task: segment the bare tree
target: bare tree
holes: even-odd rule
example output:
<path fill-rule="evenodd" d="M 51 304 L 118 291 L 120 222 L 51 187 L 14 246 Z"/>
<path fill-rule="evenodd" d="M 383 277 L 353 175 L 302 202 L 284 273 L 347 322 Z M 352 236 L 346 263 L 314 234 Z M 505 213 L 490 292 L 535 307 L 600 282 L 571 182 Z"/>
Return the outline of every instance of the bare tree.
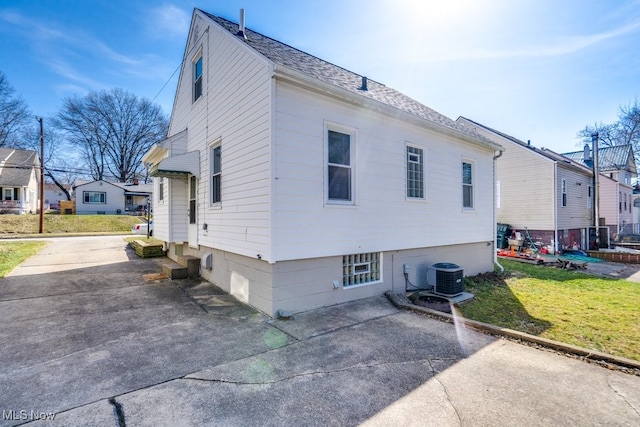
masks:
<path fill-rule="evenodd" d="M 143 174 L 142 157 L 154 143 L 158 142 L 166 136 L 168 122 L 160 107 L 146 99 L 138 97 L 121 89 L 117 88 L 110 91 L 92 92 L 82 98 L 67 98 L 55 121 L 56 126 L 67 134 L 67 139 L 70 144 L 79 149 L 91 172 L 92 177 L 97 180 L 112 177 L 121 182 L 126 182 Z"/>
<path fill-rule="evenodd" d="M 634 152 L 640 153 L 640 107 L 636 99 L 634 103 L 619 108 L 618 121 L 609 124 L 597 123 L 592 126 L 587 126 L 582 130 L 578 132 L 578 137 L 582 138 L 585 142 L 590 142 L 592 133 L 599 133 L 599 141 L 602 146 L 611 146 L 631 144 L 634 148 Z"/>
<path fill-rule="evenodd" d="M 0 72 L 0 147 L 23 148 L 23 132 L 28 126 L 28 122 L 31 118 L 31 114 L 27 105 L 19 96 L 15 95 L 15 91 L 6 78 L 4 73 Z"/>

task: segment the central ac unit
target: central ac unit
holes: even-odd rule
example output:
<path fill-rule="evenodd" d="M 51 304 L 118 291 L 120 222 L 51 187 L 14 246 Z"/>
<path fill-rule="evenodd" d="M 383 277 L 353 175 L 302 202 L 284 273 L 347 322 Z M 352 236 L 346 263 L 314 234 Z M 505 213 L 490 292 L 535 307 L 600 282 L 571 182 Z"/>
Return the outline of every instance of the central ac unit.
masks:
<path fill-rule="evenodd" d="M 437 263 L 428 268 L 427 277 L 428 284 L 434 286 L 434 293 L 449 297 L 454 297 L 464 293 L 463 273 L 463 269 L 457 265 L 452 263 Z"/>

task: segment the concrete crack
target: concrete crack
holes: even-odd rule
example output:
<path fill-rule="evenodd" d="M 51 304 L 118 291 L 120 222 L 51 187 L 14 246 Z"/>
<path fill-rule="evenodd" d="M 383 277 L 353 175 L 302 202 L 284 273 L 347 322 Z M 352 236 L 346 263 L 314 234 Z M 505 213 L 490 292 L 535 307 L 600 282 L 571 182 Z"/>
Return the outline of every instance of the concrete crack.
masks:
<path fill-rule="evenodd" d="M 612 390 L 614 394 L 625 402 L 636 414 L 636 415 L 640 416 L 640 410 L 634 406 L 631 402 L 625 398 L 625 396 L 620 393 L 610 382 L 611 374 L 607 376 L 607 386 Z"/>
<path fill-rule="evenodd" d="M 439 379 L 435 373 L 435 369 L 431 363 L 431 359 L 427 360 L 431 368 L 433 373 L 434 373 L 433 378 L 442 388 L 445 394 L 447 400 L 451 406 L 455 413 L 458 419 L 460 427 L 463 424 L 461 416 L 453 401 L 452 401 L 446 386 Z"/>
<path fill-rule="evenodd" d="M 119 427 L 126 427 L 126 423 L 125 419 L 124 410 L 122 404 L 118 403 L 115 398 L 114 396 L 107 401 L 113 406 L 113 412 L 116 419 L 116 425 Z"/>
<path fill-rule="evenodd" d="M 344 372 L 355 369 L 365 369 L 374 368 L 382 366 L 401 365 L 427 362 L 431 370 L 431 374 L 435 377 L 435 372 L 430 359 L 421 359 L 417 360 L 396 362 L 385 362 L 353 365 L 330 370 L 322 370 L 308 371 L 286 376 L 285 377 L 269 380 L 255 380 L 257 381 L 245 380 L 213 379 L 197 377 L 193 374 L 180 378 L 184 380 L 190 380 L 206 382 L 222 383 L 244 385 L 257 385 L 274 384 L 297 378 L 318 375 L 324 375 Z M 447 360 L 445 359 L 437 359 L 440 360 Z"/>

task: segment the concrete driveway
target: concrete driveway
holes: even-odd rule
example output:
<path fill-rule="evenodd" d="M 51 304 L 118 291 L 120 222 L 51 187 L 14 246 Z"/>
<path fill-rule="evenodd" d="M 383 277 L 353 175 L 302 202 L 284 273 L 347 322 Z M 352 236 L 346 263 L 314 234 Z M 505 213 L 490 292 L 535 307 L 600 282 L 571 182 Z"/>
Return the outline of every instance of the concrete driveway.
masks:
<path fill-rule="evenodd" d="M 52 239 L 48 246 L 0 281 L 0 412 L 0 425 L 94 426 L 307 425 L 400 425 L 443 426 L 502 425 L 640 425 L 640 378 L 549 352 L 498 339 L 394 307 L 383 296 L 299 314 L 292 320 L 271 320 L 205 282 L 195 280 L 173 281 L 159 277 L 161 259 L 137 259 L 120 237 Z M 54 413 L 54 420 L 37 419 Z"/>

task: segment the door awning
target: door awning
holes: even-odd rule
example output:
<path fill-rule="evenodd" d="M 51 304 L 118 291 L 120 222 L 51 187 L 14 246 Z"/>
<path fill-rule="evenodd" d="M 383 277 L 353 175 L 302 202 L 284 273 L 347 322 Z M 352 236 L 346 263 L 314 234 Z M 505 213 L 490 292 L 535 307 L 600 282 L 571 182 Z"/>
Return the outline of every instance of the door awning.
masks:
<path fill-rule="evenodd" d="M 193 175 L 199 178 L 200 172 L 200 168 L 199 151 L 191 151 L 186 153 L 172 156 L 163 159 L 157 164 L 151 167 L 149 174 L 153 177 L 166 177 L 170 178 L 183 177 L 189 175 Z"/>

